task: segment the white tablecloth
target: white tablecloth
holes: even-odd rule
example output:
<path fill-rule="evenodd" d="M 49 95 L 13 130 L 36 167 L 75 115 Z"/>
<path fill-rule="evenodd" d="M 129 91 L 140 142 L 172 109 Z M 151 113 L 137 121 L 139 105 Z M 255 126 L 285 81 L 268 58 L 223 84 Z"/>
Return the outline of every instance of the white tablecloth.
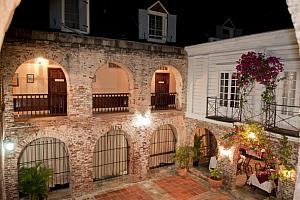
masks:
<path fill-rule="evenodd" d="M 255 174 L 252 174 L 247 181 L 248 184 L 251 185 L 255 186 L 269 193 L 271 193 L 272 189 L 272 181 L 266 181 L 262 183 L 260 183 Z"/>
<path fill-rule="evenodd" d="M 209 169 L 214 168 L 216 168 L 217 164 L 217 160 L 215 156 L 214 156 L 210 158 L 209 167 Z"/>

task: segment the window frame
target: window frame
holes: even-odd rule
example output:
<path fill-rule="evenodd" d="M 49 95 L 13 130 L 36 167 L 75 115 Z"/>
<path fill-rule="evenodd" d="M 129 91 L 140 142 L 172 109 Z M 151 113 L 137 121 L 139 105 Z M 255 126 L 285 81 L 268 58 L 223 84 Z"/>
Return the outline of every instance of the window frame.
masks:
<path fill-rule="evenodd" d="M 157 11 L 148 10 L 148 28 L 147 26 L 148 30 L 148 41 L 153 42 L 164 43 L 166 42 L 167 34 L 167 22 L 168 14 L 166 13 L 157 12 Z M 162 34 L 161 39 L 155 38 L 151 38 L 150 35 L 150 15 L 158 16 L 162 17 Z"/>
<path fill-rule="evenodd" d="M 283 73 L 284 77 L 289 77 L 291 73 L 295 73 L 295 79 L 291 80 L 290 79 L 288 80 L 296 83 L 292 84 L 294 83 L 286 83 L 287 80 L 287 78 L 284 79 L 282 85 L 282 89 L 280 97 L 281 104 L 283 105 L 281 113 L 283 115 L 287 115 L 292 116 L 294 111 L 293 107 L 289 108 L 284 106 L 296 106 L 300 103 L 295 101 L 297 101 L 297 86 L 298 82 L 297 80 L 299 73 L 297 73 L 297 70 L 289 70 L 284 72 Z M 290 95 L 293 90 L 294 94 L 294 98 L 289 97 L 292 95 Z M 290 100 L 291 100 L 293 99 L 293 104 L 290 104 Z M 285 88 L 285 84 L 286 84 L 288 88 Z M 284 99 L 286 99 L 286 103 L 284 103 Z M 291 87 L 296 86 L 293 88 Z M 287 76 L 286 75 L 287 72 Z M 285 95 L 286 93 L 286 97 Z"/>
<path fill-rule="evenodd" d="M 221 71 L 219 72 L 218 83 L 218 96 L 220 100 L 219 105 L 221 107 L 236 108 L 240 108 L 240 103 L 239 101 L 240 93 L 238 90 L 237 82 L 238 78 L 238 73 L 234 71 Z M 228 75 L 228 79 L 226 79 L 226 75 L 224 75 L 224 78 L 222 78 L 222 74 L 229 74 Z M 222 80 L 224 81 L 223 90 L 223 92 L 221 88 Z M 226 94 L 227 96 L 227 99 L 221 98 L 221 92 L 223 95 L 222 94 L 223 98 Z M 233 79 L 233 74 L 237 74 L 237 78 L 235 79 Z M 236 89 L 234 90 L 236 91 L 232 92 L 232 88 Z M 228 85 L 226 85 L 226 80 L 228 81 Z M 227 91 L 227 95 L 226 93 L 226 87 L 228 88 Z M 236 98 L 238 94 L 238 101 Z M 233 83 L 234 80 L 235 84 L 231 84 Z M 233 99 L 231 98 L 232 96 L 233 94 Z"/>
<path fill-rule="evenodd" d="M 88 4 L 87 9 L 87 17 L 86 15 L 87 21 L 87 31 L 84 31 L 80 30 L 80 23 L 78 29 L 70 27 L 70 28 L 67 27 L 65 23 L 65 1 L 67 0 L 62 0 L 61 3 L 61 21 L 62 25 L 61 27 L 61 31 L 66 32 L 74 32 L 82 34 L 89 34 L 90 32 L 90 0 L 85 0 L 87 3 Z M 80 14 L 78 9 L 78 14 L 80 19 Z"/>

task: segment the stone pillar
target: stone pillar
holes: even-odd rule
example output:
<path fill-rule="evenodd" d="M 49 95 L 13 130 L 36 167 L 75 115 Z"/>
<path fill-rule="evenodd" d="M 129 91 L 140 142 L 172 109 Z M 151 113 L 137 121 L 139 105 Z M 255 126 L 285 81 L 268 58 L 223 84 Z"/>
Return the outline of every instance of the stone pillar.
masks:
<path fill-rule="evenodd" d="M 82 54 L 78 52 L 71 52 L 69 56 L 68 65 L 70 66 L 69 81 L 70 89 L 68 95 L 68 114 L 71 119 L 76 118 L 76 119 L 81 118 L 92 117 L 92 94 L 91 81 L 89 71 L 85 68 L 89 68 L 89 64 L 87 63 L 88 59 L 84 58 Z"/>
<path fill-rule="evenodd" d="M 279 180 L 278 185 L 277 197 L 280 199 L 285 200 L 289 200 L 293 199 L 295 187 L 295 181 L 297 181 L 293 178 L 290 179 L 285 181 Z"/>
<path fill-rule="evenodd" d="M 4 173 L 5 171 L 4 178 L 4 184 L 6 191 L 6 199 L 8 200 L 12 200 L 19 199 L 18 188 L 18 180 L 17 161 L 18 159 L 15 153 L 6 153 L 5 155 L 4 164 L 5 162 L 4 169 Z"/>
<path fill-rule="evenodd" d="M 293 199 L 296 200 L 300 199 L 300 162 L 299 164 L 300 158 L 300 148 L 298 148 L 298 159 L 297 159 L 298 161 L 296 167 L 296 172 L 294 180 L 295 179 L 294 191 L 294 195 Z"/>
<path fill-rule="evenodd" d="M 93 188 L 92 169 L 93 169 L 92 164 L 92 154 L 93 154 L 86 145 L 84 141 L 73 141 L 75 142 L 69 147 L 69 151 L 71 171 L 71 193 L 73 198 L 76 197 L 92 192 Z M 82 138 L 82 140 L 84 140 L 87 138 Z"/>
<path fill-rule="evenodd" d="M 223 187 L 226 189 L 231 190 L 235 189 L 236 181 L 237 162 L 238 158 L 238 148 L 235 146 L 232 147 L 228 149 L 226 149 L 221 146 L 219 146 L 219 153 L 217 161 L 219 170 L 222 172 L 223 180 Z"/>

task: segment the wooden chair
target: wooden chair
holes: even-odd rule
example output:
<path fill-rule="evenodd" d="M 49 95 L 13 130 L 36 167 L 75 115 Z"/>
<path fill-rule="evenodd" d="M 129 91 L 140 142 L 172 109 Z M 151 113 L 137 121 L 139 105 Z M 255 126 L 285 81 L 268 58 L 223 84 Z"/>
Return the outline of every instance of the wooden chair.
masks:
<path fill-rule="evenodd" d="M 258 172 L 262 170 L 261 164 L 259 163 L 255 163 L 255 171 Z"/>
<path fill-rule="evenodd" d="M 247 176 L 245 184 L 246 185 L 249 178 L 253 173 L 253 171 L 251 165 L 247 165 L 244 169 L 246 176 Z"/>
<path fill-rule="evenodd" d="M 246 170 L 247 165 L 248 167 L 251 159 L 251 157 L 247 156 L 242 166 L 244 170 L 245 168 Z"/>

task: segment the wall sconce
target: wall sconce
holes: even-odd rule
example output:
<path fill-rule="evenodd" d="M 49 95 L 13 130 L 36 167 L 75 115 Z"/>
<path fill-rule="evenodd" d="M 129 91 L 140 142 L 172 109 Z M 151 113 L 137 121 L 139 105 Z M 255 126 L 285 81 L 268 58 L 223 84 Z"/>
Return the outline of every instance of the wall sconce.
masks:
<path fill-rule="evenodd" d="M 14 150 L 15 148 L 15 144 L 10 138 L 6 137 L 5 138 L 3 141 L 3 145 L 5 150 L 10 151 Z"/>
<path fill-rule="evenodd" d="M 255 133 L 251 132 L 248 133 L 249 138 L 254 139 L 256 138 Z"/>
<path fill-rule="evenodd" d="M 282 175 L 286 178 L 291 178 L 292 174 L 292 170 L 288 169 L 283 169 L 282 171 Z"/>
<path fill-rule="evenodd" d="M 37 59 L 36 57 L 35 63 L 41 65 L 48 65 L 49 64 L 49 60 L 46 59 L 42 57 L 38 57 Z"/>
<path fill-rule="evenodd" d="M 220 155 L 225 157 L 229 157 L 228 158 L 232 155 L 232 152 L 230 148 L 229 149 L 225 149 L 225 148 L 221 146 L 220 149 Z"/>
<path fill-rule="evenodd" d="M 143 114 L 138 113 L 138 115 L 137 113 L 134 121 L 134 125 L 138 127 L 145 126 L 149 126 L 151 123 L 151 118 L 149 113 L 141 113 Z"/>

